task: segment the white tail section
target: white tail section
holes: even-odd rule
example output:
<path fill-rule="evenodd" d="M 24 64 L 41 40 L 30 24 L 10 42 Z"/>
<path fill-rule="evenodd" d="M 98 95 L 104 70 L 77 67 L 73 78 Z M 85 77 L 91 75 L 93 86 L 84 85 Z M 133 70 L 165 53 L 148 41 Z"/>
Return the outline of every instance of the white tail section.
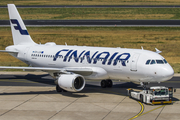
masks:
<path fill-rule="evenodd" d="M 26 27 L 23 22 L 20 16 L 18 11 L 17 10 L 16 6 L 13 4 L 8 4 L 7 7 L 8 5 L 8 9 L 10 21 L 11 28 L 13 39 L 14 45 L 25 44 L 27 45 L 36 44 L 31 38 L 26 28 Z"/>

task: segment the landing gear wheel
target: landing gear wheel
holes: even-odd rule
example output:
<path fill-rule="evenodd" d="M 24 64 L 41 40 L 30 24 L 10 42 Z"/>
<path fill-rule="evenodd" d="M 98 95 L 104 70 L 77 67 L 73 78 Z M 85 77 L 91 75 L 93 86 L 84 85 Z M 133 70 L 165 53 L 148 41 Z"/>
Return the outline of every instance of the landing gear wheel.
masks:
<path fill-rule="evenodd" d="M 101 82 L 101 86 L 102 88 L 106 88 L 107 86 L 107 81 L 106 80 L 102 80 Z"/>
<path fill-rule="evenodd" d="M 140 83 L 144 90 L 148 89 L 146 87 L 146 85 L 150 84 L 147 82 L 142 82 Z"/>
<path fill-rule="evenodd" d="M 60 85 L 56 85 L 56 91 L 58 92 L 62 92 L 64 90 L 58 86 Z"/>
<path fill-rule="evenodd" d="M 131 94 L 132 90 L 129 90 L 129 98 L 132 98 Z"/>
<path fill-rule="evenodd" d="M 140 95 L 140 102 L 143 103 L 143 95 Z"/>
<path fill-rule="evenodd" d="M 113 84 L 112 80 L 106 80 L 107 82 L 107 87 L 111 88 Z"/>

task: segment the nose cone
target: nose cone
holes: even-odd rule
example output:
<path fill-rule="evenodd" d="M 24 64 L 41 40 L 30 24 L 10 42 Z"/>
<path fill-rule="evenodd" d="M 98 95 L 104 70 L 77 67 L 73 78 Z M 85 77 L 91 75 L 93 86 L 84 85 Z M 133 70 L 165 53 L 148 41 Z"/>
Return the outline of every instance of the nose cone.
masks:
<path fill-rule="evenodd" d="M 169 80 L 173 77 L 174 73 L 174 71 L 172 67 L 168 64 L 162 69 L 162 75 L 163 79 L 162 77 L 161 81 L 165 81 Z"/>

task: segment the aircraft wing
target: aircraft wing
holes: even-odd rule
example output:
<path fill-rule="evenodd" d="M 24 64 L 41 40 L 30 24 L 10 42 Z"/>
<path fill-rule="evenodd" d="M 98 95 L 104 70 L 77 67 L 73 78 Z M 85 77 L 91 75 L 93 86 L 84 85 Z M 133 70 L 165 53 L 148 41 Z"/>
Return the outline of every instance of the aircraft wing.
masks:
<path fill-rule="evenodd" d="M 41 71 L 51 73 L 61 73 L 65 74 L 69 72 L 74 72 L 72 73 L 80 74 L 85 76 L 90 75 L 93 73 L 93 69 L 92 71 L 91 67 L 70 67 L 60 68 L 56 68 L 40 67 L 14 67 L 4 66 L 0 66 L 0 70 L 11 69 L 21 69 L 25 71 Z"/>
<path fill-rule="evenodd" d="M 19 52 L 13 51 L 1 50 L 0 51 L 0 52 L 13 53 L 17 53 Z"/>

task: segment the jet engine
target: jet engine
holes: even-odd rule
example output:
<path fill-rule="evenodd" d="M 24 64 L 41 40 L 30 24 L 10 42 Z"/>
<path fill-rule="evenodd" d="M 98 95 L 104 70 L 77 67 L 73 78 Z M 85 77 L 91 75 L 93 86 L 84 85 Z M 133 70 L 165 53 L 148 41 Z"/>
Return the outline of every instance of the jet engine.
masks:
<path fill-rule="evenodd" d="M 62 74 L 58 79 L 58 83 L 59 87 L 65 90 L 72 92 L 77 92 L 81 91 L 84 87 L 85 85 L 85 81 L 84 77 L 78 74 Z"/>

